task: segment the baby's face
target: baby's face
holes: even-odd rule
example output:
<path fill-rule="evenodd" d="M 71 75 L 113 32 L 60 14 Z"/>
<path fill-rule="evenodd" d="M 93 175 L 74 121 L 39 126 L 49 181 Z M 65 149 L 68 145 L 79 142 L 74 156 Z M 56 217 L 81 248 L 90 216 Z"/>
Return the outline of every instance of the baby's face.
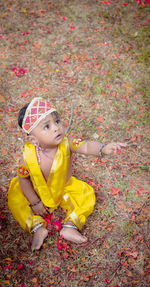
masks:
<path fill-rule="evenodd" d="M 40 147 L 47 148 L 52 148 L 58 146 L 58 144 L 60 144 L 64 137 L 64 129 L 60 120 L 57 114 L 53 113 L 48 115 L 42 120 L 40 122 L 37 126 L 32 132 L 32 133 L 35 137 L 37 140 Z"/>

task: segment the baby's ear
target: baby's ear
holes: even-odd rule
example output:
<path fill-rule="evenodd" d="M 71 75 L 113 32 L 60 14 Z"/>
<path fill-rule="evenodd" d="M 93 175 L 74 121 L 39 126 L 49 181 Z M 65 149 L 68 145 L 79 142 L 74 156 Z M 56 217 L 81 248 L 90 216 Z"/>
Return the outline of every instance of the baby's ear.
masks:
<path fill-rule="evenodd" d="M 38 142 L 36 138 L 33 134 L 29 134 L 28 136 L 28 140 L 31 144 L 36 145 L 38 145 Z"/>

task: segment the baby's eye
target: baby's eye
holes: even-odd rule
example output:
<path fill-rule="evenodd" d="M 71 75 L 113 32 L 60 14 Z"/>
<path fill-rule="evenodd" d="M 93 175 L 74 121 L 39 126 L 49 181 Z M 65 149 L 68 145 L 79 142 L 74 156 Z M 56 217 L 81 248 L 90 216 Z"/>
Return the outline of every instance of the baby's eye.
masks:
<path fill-rule="evenodd" d="M 56 121 L 56 124 L 59 124 L 60 122 L 60 120 L 58 118 Z"/>
<path fill-rule="evenodd" d="M 44 128 L 44 130 L 48 130 L 50 127 L 50 125 L 48 123 Z"/>

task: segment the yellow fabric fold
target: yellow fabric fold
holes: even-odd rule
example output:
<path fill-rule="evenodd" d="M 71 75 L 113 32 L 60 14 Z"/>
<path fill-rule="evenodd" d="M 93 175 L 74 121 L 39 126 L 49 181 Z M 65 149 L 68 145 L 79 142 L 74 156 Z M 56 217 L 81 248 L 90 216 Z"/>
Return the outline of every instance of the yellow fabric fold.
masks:
<path fill-rule="evenodd" d="M 63 199 L 61 202 L 60 206 L 67 211 L 66 217 L 64 221 L 69 221 L 71 220 L 78 228 L 80 230 L 82 229 L 86 221 L 86 219 L 93 211 L 95 203 L 95 194 L 93 188 L 87 184 L 87 183 L 77 179 L 76 178 L 72 176 L 67 184 L 64 189 L 64 194 Z"/>

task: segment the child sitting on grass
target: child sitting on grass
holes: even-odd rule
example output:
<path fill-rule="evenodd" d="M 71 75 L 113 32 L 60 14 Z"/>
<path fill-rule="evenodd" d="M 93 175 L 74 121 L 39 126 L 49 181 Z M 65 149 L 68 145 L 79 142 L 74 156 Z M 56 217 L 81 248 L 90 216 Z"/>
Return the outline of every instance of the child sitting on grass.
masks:
<path fill-rule="evenodd" d="M 44 240 L 48 234 L 46 227 L 46 223 L 44 219 L 50 212 L 59 206 L 66 211 L 66 216 L 60 235 L 65 239 L 75 243 L 82 243 L 87 241 L 87 238 L 80 233 L 86 221 L 86 219 L 93 211 L 95 203 L 95 194 L 93 188 L 86 183 L 72 176 L 71 160 L 73 151 L 80 154 L 98 156 L 102 153 L 107 155 L 112 153 L 116 153 L 118 148 L 127 146 L 123 143 L 111 143 L 104 145 L 101 143 L 93 141 L 84 141 L 80 139 L 75 139 L 65 136 L 64 129 L 57 112 L 54 106 L 47 101 L 41 98 L 34 98 L 31 102 L 22 108 L 19 113 L 18 121 L 19 125 L 28 136 L 28 140 L 25 144 L 22 161 L 18 169 L 18 177 L 13 178 L 10 185 L 8 193 L 8 205 L 14 217 L 23 229 L 33 234 L 32 250 L 38 250 L 42 245 Z"/>

